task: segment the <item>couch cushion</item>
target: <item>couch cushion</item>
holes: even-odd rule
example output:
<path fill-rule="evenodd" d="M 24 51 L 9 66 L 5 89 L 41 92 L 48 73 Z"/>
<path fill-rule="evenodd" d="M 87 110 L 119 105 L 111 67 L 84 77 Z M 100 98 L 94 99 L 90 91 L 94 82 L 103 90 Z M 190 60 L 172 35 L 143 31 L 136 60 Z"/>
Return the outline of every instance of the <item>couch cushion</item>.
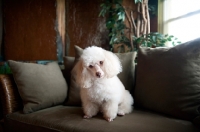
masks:
<path fill-rule="evenodd" d="M 63 74 L 63 75 L 65 78 L 67 82 L 68 86 L 70 86 L 71 71 L 72 70 L 74 65 L 75 57 L 64 56 L 63 58 L 64 64 L 64 70 L 62 70 Z"/>
<path fill-rule="evenodd" d="M 200 38 L 174 47 L 168 48 L 141 48 L 138 53 L 138 64 L 136 78 L 137 76 L 136 82 L 136 86 L 134 96 L 136 104 L 143 107 L 160 112 L 184 119 L 192 120 L 193 119 L 200 114 Z"/>
<path fill-rule="evenodd" d="M 193 121 L 194 124 L 200 128 L 200 116 L 196 117 Z"/>
<path fill-rule="evenodd" d="M 48 63 L 47 65 L 36 64 L 30 63 L 14 62 L 16 61 L 8 60 L 9 64 L 13 73 L 14 79 L 17 85 L 19 92 L 20 95 L 23 101 L 24 106 L 23 111 L 25 113 L 29 113 L 45 108 L 60 104 L 64 102 L 67 96 L 67 85 L 65 80 L 57 63 L 57 62 Z"/>
<path fill-rule="evenodd" d="M 128 90 L 132 93 L 135 83 L 135 62 L 136 52 L 131 52 L 127 53 L 114 53 L 117 55 L 121 62 L 123 70 L 118 76 L 119 78 L 122 82 L 127 90 Z M 69 88 L 68 101 L 67 100 L 66 105 L 79 106 L 81 105 L 81 101 L 79 93 L 80 93 L 80 89 L 76 82 L 75 77 L 76 73 L 71 73 L 70 90 Z M 77 46 L 75 46 L 75 59 L 74 63 L 76 63 L 81 55 L 83 49 Z M 65 64 L 68 64 L 70 57 L 65 57 L 64 61 L 65 60 L 66 61 Z M 67 65 L 66 67 L 68 67 Z"/>
<path fill-rule="evenodd" d="M 126 89 L 130 91 L 132 95 L 133 93 L 133 92 L 135 85 L 135 62 L 136 52 L 129 52 L 127 53 L 114 53 L 117 55 L 121 62 L 122 66 L 123 69 L 121 73 L 118 74 L 119 79 L 121 80 Z"/>
<path fill-rule="evenodd" d="M 133 112 L 127 115 L 121 117 L 117 117 L 114 121 L 109 123 L 103 118 L 101 114 L 98 115 L 90 119 L 82 119 L 83 113 L 81 107 L 57 106 L 49 108 L 45 109 L 29 114 L 22 114 L 20 111 L 7 116 L 5 121 L 6 127 L 10 132 L 15 131 L 26 131 L 31 132 L 40 131 L 44 132 L 51 131 L 57 131 L 68 132 L 72 131 L 77 132 L 130 132 L 134 131 L 137 132 L 199 132 L 200 129 L 196 128 L 190 121 L 175 119 L 147 111 L 135 109 L 133 109 Z"/>
<path fill-rule="evenodd" d="M 64 59 L 65 70 L 63 71 L 65 71 L 64 74 L 66 74 L 70 75 L 67 77 L 69 80 L 69 89 L 67 99 L 66 105 L 76 106 L 80 106 L 81 104 L 79 93 L 80 92 L 79 87 L 78 87 L 76 82 L 74 78 L 74 75 L 71 75 L 71 70 L 72 70 L 76 60 L 75 61 L 75 57 L 71 57 L 65 56 Z M 73 59 L 73 63 L 72 61 Z M 67 75 L 63 75 L 65 76 Z"/>

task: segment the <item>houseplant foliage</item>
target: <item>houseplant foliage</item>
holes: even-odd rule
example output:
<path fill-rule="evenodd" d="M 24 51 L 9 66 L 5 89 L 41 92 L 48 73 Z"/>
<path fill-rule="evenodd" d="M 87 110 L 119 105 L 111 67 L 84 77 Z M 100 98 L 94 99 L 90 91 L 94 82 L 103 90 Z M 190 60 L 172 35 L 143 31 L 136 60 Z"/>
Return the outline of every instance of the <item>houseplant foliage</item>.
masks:
<path fill-rule="evenodd" d="M 123 5 L 123 0 L 104 0 L 104 2 L 99 6 L 101 6 L 101 10 L 99 16 L 107 17 L 106 26 L 109 31 L 110 42 L 113 52 L 115 47 L 118 50 L 114 52 L 126 52 L 133 51 L 137 50 L 139 46 L 152 47 L 165 46 L 167 42 L 172 42 L 172 45 L 179 43 L 175 37 L 171 35 L 165 35 L 158 33 L 151 33 L 150 30 L 150 20 L 149 9 L 148 0 L 133 0 L 133 2 L 132 3 L 136 5 L 136 8 L 132 9 Z"/>
<path fill-rule="evenodd" d="M 167 44 L 171 44 L 169 45 L 174 46 L 181 43 L 182 42 L 178 41 L 178 39 L 172 35 L 167 35 L 169 34 L 164 35 L 157 32 L 151 32 L 148 34 L 144 34 L 139 37 L 134 37 L 134 38 L 136 45 L 134 46 L 148 47 L 153 47 L 151 48 L 160 47 L 166 47 Z M 137 48 L 139 47 L 135 47 Z"/>
<path fill-rule="evenodd" d="M 0 65 L 0 74 L 11 74 L 12 73 L 10 68 L 7 62 L 1 62 Z"/>

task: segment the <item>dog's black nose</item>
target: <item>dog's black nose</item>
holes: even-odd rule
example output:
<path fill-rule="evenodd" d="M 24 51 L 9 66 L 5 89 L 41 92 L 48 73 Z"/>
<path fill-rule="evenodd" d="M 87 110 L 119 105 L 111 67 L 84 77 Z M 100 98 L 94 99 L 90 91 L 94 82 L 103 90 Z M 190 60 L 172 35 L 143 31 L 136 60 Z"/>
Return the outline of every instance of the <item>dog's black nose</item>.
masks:
<path fill-rule="evenodd" d="M 100 72 L 96 72 L 96 76 L 100 78 L 101 77 L 101 73 Z"/>

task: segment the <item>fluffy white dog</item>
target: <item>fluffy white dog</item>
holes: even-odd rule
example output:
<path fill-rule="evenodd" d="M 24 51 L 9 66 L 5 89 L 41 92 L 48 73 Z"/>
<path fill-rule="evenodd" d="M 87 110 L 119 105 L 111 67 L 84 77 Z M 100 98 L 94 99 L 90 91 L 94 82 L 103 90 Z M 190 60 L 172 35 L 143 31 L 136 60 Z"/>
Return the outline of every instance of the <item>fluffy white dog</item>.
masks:
<path fill-rule="evenodd" d="M 76 74 L 76 78 L 77 82 L 81 89 L 80 90 L 81 99 L 83 107 L 84 114 L 84 118 L 90 118 L 96 115 L 99 111 L 103 113 L 105 119 L 109 122 L 116 118 L 117 115 L 124 115 L 131 112 L 132 110 L 133 99 L 129 91 L 125 90 L 124 86 L 116 75 L 122 71 L 122 67 L 120 62 L 117 56 L 111 52 L 105 50 L 99 47 L 93 46 L 87 48 L 83 50 L 83 54 L 81 56 L 79 60 L 73 69 Z"/>

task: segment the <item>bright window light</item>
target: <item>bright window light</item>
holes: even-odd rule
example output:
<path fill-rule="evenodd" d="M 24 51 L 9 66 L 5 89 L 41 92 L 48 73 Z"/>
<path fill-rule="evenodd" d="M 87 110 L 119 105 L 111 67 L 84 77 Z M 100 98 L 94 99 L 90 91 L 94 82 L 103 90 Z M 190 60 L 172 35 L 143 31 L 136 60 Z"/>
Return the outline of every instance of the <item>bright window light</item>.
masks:
<path fill-rule="evenodd" d="M 163 3 L 163 21 L 163 33 L 166 34 L 173 35 L 178 38 L 181 42 L 186 42 L 196 38 L 200 37 L 200 0 L 164 0 Z"/>

